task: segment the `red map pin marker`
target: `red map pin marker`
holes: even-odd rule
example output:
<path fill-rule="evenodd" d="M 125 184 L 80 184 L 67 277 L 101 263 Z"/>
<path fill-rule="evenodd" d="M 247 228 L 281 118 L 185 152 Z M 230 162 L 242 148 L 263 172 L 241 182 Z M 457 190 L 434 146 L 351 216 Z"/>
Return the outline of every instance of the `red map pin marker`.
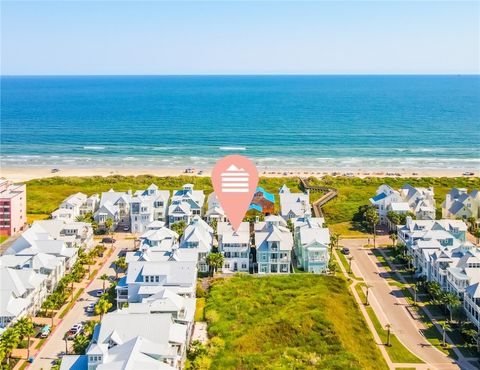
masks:
<path fill-rule="evenodd" d="M 222 207 L 234 230 L 238 229 L 248 209 L 251 202 L 258 183 L 258 173 L 255 164 L 248 158 L 238 155 L 229 155 L 219 160 L 213 169 L 211 177 L 214 189 Z"/>

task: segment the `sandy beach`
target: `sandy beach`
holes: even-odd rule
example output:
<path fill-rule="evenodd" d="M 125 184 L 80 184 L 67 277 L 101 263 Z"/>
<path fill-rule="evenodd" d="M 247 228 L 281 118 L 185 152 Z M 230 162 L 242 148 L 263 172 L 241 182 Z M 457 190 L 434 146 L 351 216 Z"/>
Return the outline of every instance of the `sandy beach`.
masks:
<path fill-rule="evenodd" d="M 52 172 L 52 168 L 48 167 L 4 167 L 0 169 L 0 176 L 10 180 L 19 182 L 35 179 L 59 176 L 65 177 L 80 176 L 109 176 L 113 175 L 134 176 L 140 175 L 167 176 L 192 175 L 203 176 L 210 176 L 210 168 L 199 168 L 191 169 L 191 172 L 186 172 L 185 168 L 121 167 L 116 167 L 104 168 L 98 167 L 90 168 L 70 167 L 60 168 L 58 172 Z M 366 177 L 460 177 L 464 176 L 462 170 L 416 169 L 404 169 L 400 171 L 383 171 L 376 169 L 353 169 L 349 170 L 321 169 L 316 170 L 310 169 L 292 169 L 270 168 L 260 169 L 258 175 L 268 177 L 303 176 L 312 176 L 321 177 L 326 175 L 337 176 Z M 474 176 L 478 176 L 477 172 Z"/>

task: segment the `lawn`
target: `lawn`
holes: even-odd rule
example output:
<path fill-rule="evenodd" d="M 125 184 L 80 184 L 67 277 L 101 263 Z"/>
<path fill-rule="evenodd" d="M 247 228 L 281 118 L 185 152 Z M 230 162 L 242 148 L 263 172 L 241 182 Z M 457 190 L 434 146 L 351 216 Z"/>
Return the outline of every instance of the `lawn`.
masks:
<path fill-rule="evenodd" d="M 209 323 L 209 336 L 220 339 L 223 346 L 211 359 L 211 369 L 383 369 L 387 367 L 360 312 L 348 288 L 344 278 L 309 274 L 259 277 L 244 275 L 215 281 L 208 296 L 206 306 L 206 317 Z"/>

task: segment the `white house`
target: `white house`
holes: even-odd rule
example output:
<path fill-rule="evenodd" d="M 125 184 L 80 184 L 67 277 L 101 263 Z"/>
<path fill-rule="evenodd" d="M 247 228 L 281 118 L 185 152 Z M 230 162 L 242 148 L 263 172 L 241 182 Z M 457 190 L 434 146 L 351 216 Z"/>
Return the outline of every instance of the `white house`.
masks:
<path fill-rule="evenodd" d="M 174 191 L 171 204 L 168 210 L 168 220 L 170 225 L 176 222 L 183 220 L 188 224 L 193 216 L 198 215 L 202 217 L 203 215 L 203 208 L 205 197 L 203 190 L 194 190 L 192 184 L 185 184 L 181 190 Z"/>
<path fill-rule="evenodd" d="M 47 291 L 45 282 L 46 276 L 36 272 L 30 268 L 13 268 L 0 265 L 0 329 L 5 328 L 20 318 L 29 315 L 34 315 L 40 308 L 47 295 Z"/>
<path fill-rule="evenodd" d="M 88 213 L 94 214 L 93 213 L 98 209 L 100 202 L 100 198 L 98 194 L 94 194 L 87 198 L 86 202 L 84 202 L 80 208 L 80 215 L 83 216 Z"/>
<path fill-rule="evenodd" d="M 54 255 L 42 253 L 39 253 L 34 255 L 6 255 L 0 256 L 0 266 L 13 268 L 16 269 L 32 269 L 36 272 L 46 276 L 45 284 L 48 292 L 51 293 L 57 285 L 59 280 L 65 275 L 66 265 L 66 261 L 65 257 L 59 257 Z"/>
<path fill-rule="evenodd" d="M 122 302 L 139 302 L 159 292 L 162 288 L 167 287 L 171 288 L 178 294 L 188 297 L 195 297 L 197 272 L 196 261 L 169 261 L 133 261 L 129 263 L 126 276 L 121 278 L 116 288 L 117 292 L 117 303 L 121 308 Z"/>
<path fill-rule="evenodd" d="M 387 214 L 391 209 L 391 203 L 403 203 L 404 201 L 399 192 L 390 187 L 389 185 L 383 184 L 378 188 L 375 197 L 370 198 L 370 202 L 377 210 L 380 220 L 380 224 L 388 224 Z"/>
<path fill-rule="evenodd" d="M 324 222 L 324 218 L 312 218 L 310 213 L 306 213 L 303 217 L 295 219 L 294 226 L 294 239 L 295 251 L 297 259 L 297 266 L 307 272 L 316 273 L 324 273 L 328 271 L 329 254 L 330 234 L 328 228 L 323 227 Z"/>
<path fill-rule="evenodd" d="M 116 212 L 118 212 L 118 223 L 124 225 L 128 225 L 130 221 L 130 207 L 132 195 L 130 190 L 127 192 L 115 192 L 112 188 L 107 192 L 102 193 L 100 202 L 99 209 L 96 213 L 100 211 L 101 208 L 106 208 L 102 206 L 108 205 L 109 209 L 107 213 L 111 213 L 108 218 L 114 217 Z M 94 216 L 95 220 L 100 224 L 104 223 L 105 219 L 101 218 L 99 220 Z"/>
<path fill-rule="evenodd" d="M 198 253 L 198 270 L 201 272 L 208 272 L 208 266 L 206 260 L 207 256 L 211 251 L 213 244 L 213 228 L 211 227 L 197 215 L 192 220 L 189 225 L 185 229 L 180 242 L 180 249 L 195 249 Z"/>
<path fill-rule="evenodd" d="M 120 221 L 120 211 L 118 206 L 113 204 L 109 200 L 101 205 L 93 215 L 94 219 L 98 224 L 100 226 L 105 226 L 106 219 L 112 219 L 112 229 L 116 229 Z"/>
<path fill-rule="evenodd" d="M 129 303 L 128 307 L 122 309 L 122 311 L 126 311 L 129 313 L 142 313 L 163 314 L 167 313 L 172 315 L 174 322 L 186 325 L 187 327 L 188 339 L 192 333 L 196 306 L 196 299 L 188 297 L 181 296 L 168 287 L 165 287 L 155 294 L 145 299 L 138 303 Z"/>
<path fill-rule="evenodd" d="M 442 218 L 461 218 L 466 219 L 470 217 L 474 217 L 478 220 L 480 217 L 480 191 L 475 189 L 470 193 L 468 193 L 467 189 L 461 188 L 453 188 L 446 196 L 445 200 L 442 204 Z"/>
<path fill-rule="evenodd" d="M 218 251 L 223 254 L 224 258 L 223 273 L 242 272 L 249 272 L 250 265 L 249 260 L 251 243 L 250 242 L 250 226 L 248 222 L 242 222 L 238 230 L 234 232 L 232 225 L 227 222 L 219 222 L 217 226 L 218 242 Z"/>
<path fill-rule="evenodd" d="M 264 222 L 259 222 L 254 224 L 255 234 L 255 244 L 257 252 L 258 273 L 291 273 L 291 260 L 293 245 L 293 235 L 287 227 L 287 223 L 282 217 L 272 215 L 266 217 Z"/>
<path fill-rule="evenodd" d="M 427 188 L 423 188 L 419 187 L 415 188 L 408 184 L 406 184 L 400 189 L 400 193 L 405 202 L 409 204 L 411 210 L 414 214 L 417 220 L 436 220 L 436 211 L 434 195 L 434 191 L 432 187 Z"/>
<path fill-rule="evenodd" d="M 75 214 L 73 210 L 65 208 L 59 208 L 51 213 L 51 219 L 56 220 L 60 220 L 68 222 L 72 222 L 75 221 Z"/>
<path fill-rule="evenodd" d="M 156 220 L 161 221 L 167 221 L 167 216 L 168 204 L 170 193 L 168 190 L 159 190 L 155 184 L 151 184 L 146 190 L 142 190 L 135 192 L 134 196 L 131 201 L 130 209 L 131 227 L 132 232 L 141 233 L 145 231 L 147 227 L 147 225 Z"/>
<path fill-rule="evenodd" d="M 73 220 L 78 216 L 80 215 L 80 210 L 82 206 L 87 200 L 87 196 L 84 194 L 80 192 L 70 195 L 70 196 L 63 200 L 64 201 L 60 204 L 59 209 L 66 209 L 72 211 L 73 216 Z"/>
<path fill-rule="evenodd" d="M 284 184 L 281 188 L 279 192 L 281 215 L 285 220 L 302 217 L 308 212 L 310 212 L 309 193 L 292 193 L 288 187 Z"/>
<path fill-rule="evenodd" d="M 58 220 L 42 220 L 40 221 L 35 221 L 30 228 L 20 235 L 4 253 L 8 255 L 28 255 L 33 256 L 40 253 L 43 253 L 65 258 L 65 268 L 70 269 L 76 260 L 78 255 L 78 248 L 83 246 L 89 249 L 93 244 L 93 232 L 90 224 L 82 222 L 77 222 L 69 223 Z"/>
<path fill-rule="evenodd" d="M 206 214 L 206 219 L 209 224 L 214 220 L 218 222 L 227 222 L 228 220 L 223 209 L 217 196 L 215 192 L 211 192 L 213 193 L 210 193 L 207 199 L 208 208 Z"/>
<path fill-rule="evenodd" d="M 92 339 L 85 356 L 63 356 L 61 370 L 72 369 L 83 369 L 87 370 L 104 369 L 120 370 L 129 369 L 173 370 L 183 368 L 186 354 L 187 342 L 187 326 L 174 321 L 171 314 L 132 313 L 127 310 L 119 310 L 105 315 L 101 323 L 96 325 Z"/>
<path fill-rule="evenodd" d="M 175 248 L 178 243 L 179 235 L 172 230 L 166 227 L 164 222 L 160 221 L 154 221 L 147 225 L 145 232 L 139 237 L 141 243 L 140 246 L 140 250 L 144 250 L 149 249 L 152 251 L 170 251 Z"/>

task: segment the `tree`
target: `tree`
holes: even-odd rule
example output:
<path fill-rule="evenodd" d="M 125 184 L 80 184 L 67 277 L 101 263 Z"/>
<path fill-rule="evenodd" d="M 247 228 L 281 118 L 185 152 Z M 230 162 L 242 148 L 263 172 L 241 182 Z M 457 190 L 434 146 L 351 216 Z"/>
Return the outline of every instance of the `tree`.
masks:
<path fill-rule="evenodd" d="M 334 246 L 335 248 L 338 244 L 338 238 L 337 234 L 333 234 L 332 236 L 331 234 L 329 246 L 330 248 L 330 253 L 332 253 Z"/>
<path fill-rule="evenodd" d="M 476 243 L 479 244 L 480 244 L 480 228 L 477 228 L 473 233 L 473 235 L 476 239 Z"/>
<path fill-rule="evenodd" d="M 82 355 L 85 354 L 85 351 L 89 344 L 89 340 L 88 337 L 82 334 L 78 334 L 74 339 L 73 346 L 74 353 L 78 355 Z"/>
<path fill-rule="evenodd" d="M 476 221 L 477 221 L 475 217 L 471 216 L 467 218 L 467 221 L 469 225 L 470 230 L 472 233 L 476 230 L 477 226 Z"/>
<path fill-rule="evenodd" d="M 389 237 L 392 241 L 392 246 L 395 247 L 396 245 L 397 237 L 398 239 L 396 232 L 391 232 L 393 233 L 390 233 Z"/>
<path fill-rule="evenodd" d="M 125 257 L 121 256 L 123 257 L 118 257 L 113 263 L 113 264 L 115 267 L 116 279 L 118 279 L 118 270 L 120 270 L 124 271 L 127 269 L 128 265 L 126 262 Z"/>
<path fill-rule="evenodd" d="M 45 310 L 46 310 L 47 316 L 50 309 L 51 321 L 51 325 L 53 328 L 54 323 L 54 319 L 53 310 L 55 307 L 55 306 L 54 302 L 50 299 L 46 299 L 42 305 Z"/>
<path fill-rule="evenodd" d="M 172 224 L 170 227 L 171 230 L 175 232 L 179 235 L 179 239 L 183 235 L 184 231 L 187 226 L 186 222 L 182 220 Z"/>
<path fill-rule="evenodd" d="M 206 261 L 209 266 L 210 276 L 213 276 L 216 271 L 223 266 L 224 262 L 224 258 L 223 254 L 215 252 L 212 252 L 207 256 Z"/>
<path fill-rule="evenodd" d="M 288 219 L 287 222 L 287 226 L 291 233 L 292 232 L 293 234 L 294 230 L 294 224 L 291 219 Z"/>
<path fill-rule="evenodd" d="M 352 273 L 351 264 L 352 264 L 352 260 L 354 260 L 354 256 L 350 256 L 348 257 L 349 263 L 349 269 L 348 273 Z"/>
<path fill-rule="evenodd" d="M 443 294 L 441 300 L 445 307 L 445 315 L 448 308 L 449 314 L 449 320 L 451 323 L 452 319 L 453 310 L 461 305 L 461 302 L 457 295 L 451 292 L 448 292 Z"/>
<path fill-rule="evenodd" d="M 27 360 L 30 356 L 30 340 L 31 336 L 35 335 L 35 332 L 33 323 L 31 319 L 25 317 L 20 319 L 16 322 L 15 327 L 18 331 L 19 335 L 19 340 L 22 341 L 26 336 L 27 338 Z"/>
<path fill-rule="evenodd" d="M 7 365 L 9 365 L 10 358 L 12 353 L 13 349 L 17 347 L 20 341 L 19 332 L 14 327 L 10 327 L 5 330 L 2 335 L 0 339 L 0 345 L 3 353 L 7 360 Z"/>
<path fill-rule="evenodd" d="M 96 234 L 97 230 L 98 230 L 99 226 L 98 222 L 94 221 L 91 224 L 92 228 L 94 233 Z"/>
<path fill-rule="evenodd" d="M 108 299 L 101 297 L 95 306 L 94 310 L 96 315 L 100 315 L 100 320 L 102 320 L 104 314 L 108 312 L 108 310 L 112 307 L 112 303 L 109 302 Z"/>
<path fill-rule="evenodd" d="M 369 226 L 373 231 L 373 233 L 374 249 L 376 246 L 376 225 L 377 225 L 379 221 L 379 217 L 377 211 L 374 207 L 369 207 L 365 212 L 365 220 Z"/>
<path fill-rule="evenodd" d="M 329 272 L 334 273 L 336 272 L 337 268 L 337 267 L 336 263 L 332 260 L 330 260 L 328 264 L 328 268 Z"/>
<path fill-rule="evenodd" d="M 113 248 L 113 228 L 113 220 L 111 218 L 107 218 L 105 221 L 105 226 L 107 230 L 107 231 L 110 235 L 111 243 L 112 250 Z"/>
<path fill-rule="evenodd" d="M 451 328 L 447 322 L 445 320 L 442 324 L 442 344 L 444 348 L 446 345 L 446 332 L 451 330 Z"/>
<path fill-rule="evenodd" d="M 427 290 L 432 299 L 433 303 L 437 303 L 440 302 L 442 295 L 442 291 L 440 285 L 436 282 L 428 282 L 427 285 Z"/>
<path fill-rule="evenodd" d="M 216 218 L 212 218 L 210 221 L 210 225 L 212 228 L 215 236 L 217 235 L 217 231 L 218 221 Z"/>
<path fill-rule="evenodd" d="M 391 346 L 390 335 L 391 337 L 391 325 L 389 324 L 386 325 L 387 333 L 387 341 L 386 345 L 389 346 Z"/>
<path fill-rule="evenodd" d="M 107 274 L 102 274 L 100 277 L 101 281 L 102 279 L 103 285 L 103 293 L 105 293 L 106 286 L 105 288 L 106 281 L 108 281 L 109 277 Z"/>
<path fill-rule="evenodd" d="M 399 214 L 393 211 L 388 211 L 387 214 L 387 218 L 389 221 L 391 226 L 392 225 L 394 226 L 389 228 L 395 231 L 397 227 L 401 222 L 401 218 Z"/>

